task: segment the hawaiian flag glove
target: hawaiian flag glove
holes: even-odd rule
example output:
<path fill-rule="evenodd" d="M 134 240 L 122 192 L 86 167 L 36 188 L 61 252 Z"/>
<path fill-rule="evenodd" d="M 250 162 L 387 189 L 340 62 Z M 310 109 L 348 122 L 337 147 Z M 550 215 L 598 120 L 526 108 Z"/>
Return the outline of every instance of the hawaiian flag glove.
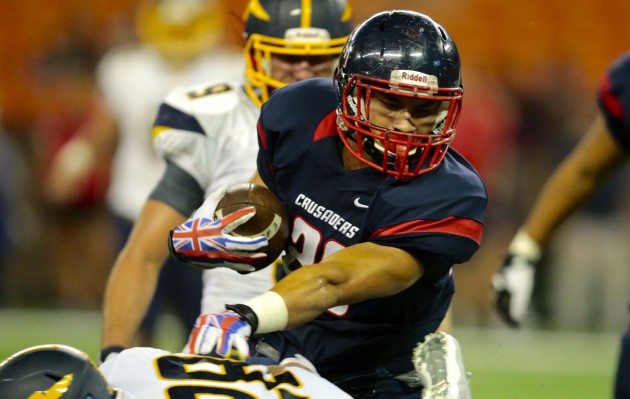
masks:
<path fill-rule="evenodd" d="M 233 358 L 239 360 L 246 360 L 249 356 L 249 352 L 248 339 L 251 333 L 251 326 L 237 313 L 231 310 L 227 310 L 218 314 L 206 314 L 198 317 L 184 349 L 184 353 L 199 354 L 216 354 L 228 358 Z"/>

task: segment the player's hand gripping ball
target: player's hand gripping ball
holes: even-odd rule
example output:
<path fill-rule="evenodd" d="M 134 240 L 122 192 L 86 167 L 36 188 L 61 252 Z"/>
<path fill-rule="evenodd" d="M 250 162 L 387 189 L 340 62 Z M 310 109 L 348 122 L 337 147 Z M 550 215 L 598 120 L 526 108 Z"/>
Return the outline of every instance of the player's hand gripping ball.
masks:
<path fill-rule="evenodd" d="M 211 193 L 203 204 L 187 221 L 170 232 L 168 244 L 171 255 L 194 266 L 205 269 L 219 267 L 230 268 L 242 274 L 259 270 L 273 263 L 283 251 L 288 239 L 289 231 L 287 217 L 282 203 L 275 194 L 265 187 L 252 184 L 241 184 L 230 188 L 223 186 Z"/>
<path fill-rule="evenodd" d="M 254 207 L 256 211 L 253 217 L 233 230 L 231 234 L 235 236 L 251 237 L 266 236 L 268 245 L 257 250 L 266 254 L 266 258 L 250 263 L 258 271 L 274 262 L 280 255 L 286 246 L 289 235 L 289 228 L 286 211 L 282 202 L 271 190 L 263 186 L 249 183 L 231 186 L 219 201 L 214 214 L 219 219 L 243 208 Z"/>

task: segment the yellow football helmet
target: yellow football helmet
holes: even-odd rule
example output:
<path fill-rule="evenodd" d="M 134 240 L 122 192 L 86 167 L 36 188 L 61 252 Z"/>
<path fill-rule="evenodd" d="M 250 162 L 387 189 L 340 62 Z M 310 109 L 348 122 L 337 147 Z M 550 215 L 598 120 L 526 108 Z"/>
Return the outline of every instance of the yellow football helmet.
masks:
<path fill-rule="evenodd" d="M 243 16 L 245 27 L 243 35 L 244 39 L 244 53 L 246 64 L 246 78 L 245 87 L 248 94 L 257 105 L 261 106 L 268 98 L 271 91 L 287 84 L 271 78 L 271 56 L 275 54 L 289 56 L 314 56 L 339 55 L 352 29 L 351 8 L 346 0 L 250 0 Z M 332 65 L 331 76 L 336 66 Z"/>
<path fill-rule="evenodd" d="M 220 0 L 145 0 L 140 3 L 136 15 L 136 24 L 139 37 L 143 42 L 154 45 L 168 60 L 185 62 L 195 58 L 204 52 L 218 44 L 223 37 L 226 17 L 227 13 Z"/>

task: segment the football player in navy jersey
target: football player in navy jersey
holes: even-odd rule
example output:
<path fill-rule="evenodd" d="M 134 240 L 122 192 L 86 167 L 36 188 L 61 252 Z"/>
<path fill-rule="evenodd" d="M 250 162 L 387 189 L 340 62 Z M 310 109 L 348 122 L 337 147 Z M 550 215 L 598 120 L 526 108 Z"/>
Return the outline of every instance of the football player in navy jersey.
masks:
<path fill-rule="evenodd" d="M 285 204 L 291 228 L 283 278 L 268 292 L 239 304 L 227 305 L 225 313 L 200 315 L 186 345 L 187 352 L 249 356 L 247 338 L 254 333 L 260 340 L 253 355 L 279 361 L 300 352 L 312 361 L 320 373 L 356 398 L 418 398 L 422 388 L 409 355 L 417 339 L 435 331 L 444 317 L 454 294 L 453 266 L 468 261 L 478 248 L 483 230 L 487 200 L 486 188 L 474 168 L 451 147 L 463 95 L 460 59 L 456 45 L 447 31 L 430 17 L 413 11 L 396 10 L 379 13 L 355 27 L 342 52 L 334 79 L 310 79 L 275 90 L 263 107 L 258 122 L 259 149 L 256 174 L 251 181 L 269 187 Z M 251 207 L 243 216 L 227 215 L 217 221 L 216 228 L 199 232 L 199 238 L 214 248 L 183 256 L 171 242 L 171 251 L 198 264 L 205 261 L 208 267 L 236 265 L 242 271 L 252 259 L 259 259 L 260 237 L 238 237 L 240 251 L 226 249 L 221 242 L 232 241 L 231 229 L 249 219 L 255 210 Z M 211 218 L 226 188 L 215 191 L 191 218 Z"/>
<path fill-rule="evenodd" d="M 500 270 L 493 278 L 493 288 L 495 293 L 497 309 L 502 319 L 512 326 L 519 326 L 527 319 L 536 266 L 542 256 L 543 248 L 551 239 L 556 229 L 586 201 L 610 175 L 619 170 L 629 159 L 630 143 L 630 52 L 618 58 L 610 67 L 601 84 L 598 96 L 599 113 L 584 137 L 549 178 L 525 221 L 509 245 L 508 253 Z M 615 399 L 630 399 L 630 326 L 623 336 L 615 386 Z"/>

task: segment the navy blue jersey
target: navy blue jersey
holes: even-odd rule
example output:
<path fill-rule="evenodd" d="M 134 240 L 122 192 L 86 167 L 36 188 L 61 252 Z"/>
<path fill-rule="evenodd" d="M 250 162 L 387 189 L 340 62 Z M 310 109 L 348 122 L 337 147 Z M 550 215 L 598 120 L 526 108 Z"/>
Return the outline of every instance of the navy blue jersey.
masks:
<path fill-rule="evenodd" d="M 478 248 L 484 223 L 487 195 L 483 182 L 471 165 L 453 149 L 449 150 L 441 166 L 430 173 L 405 181 L 398 181 L 369 167 L 357 170 L 345 170 L 341 157 L 342 144 L 336 129 L 336 98 L 332 79 L 311 79 L 275 91 L 263 107 L 258 125 L 259 141 L 258 170 L 266 185 L 278 195 L 286 207 L 291 227 L 291 246 L 296 257 L 288 270 L 318 262 L 326 256 L 345 247 L 364 242 L 401 248 L 418 258 L 426 270 L 425 275 L 411 287 L 396 295 L 331 309 L 313 321 L 295 329 L 265 335 L 264 340 L 286 356 L 300 352 L 313 362 L 321 374 L 335 382 L 380 368 L 396 375 L 412 370 L 411 355 L 413 346 L 427 334 L 436 330 L 445 315 L 454 291 L 452 264 L 467 262 Z"/>
<path fill-rule="evenodd" d="M 600 90 L 598 99 L 600 108 L 606 119 L 608 126 L 610 132 L 616 140 L 625 150 L 630 151 L 630 51 L 619 57 L 611 66 L 603 80 Z"/>

